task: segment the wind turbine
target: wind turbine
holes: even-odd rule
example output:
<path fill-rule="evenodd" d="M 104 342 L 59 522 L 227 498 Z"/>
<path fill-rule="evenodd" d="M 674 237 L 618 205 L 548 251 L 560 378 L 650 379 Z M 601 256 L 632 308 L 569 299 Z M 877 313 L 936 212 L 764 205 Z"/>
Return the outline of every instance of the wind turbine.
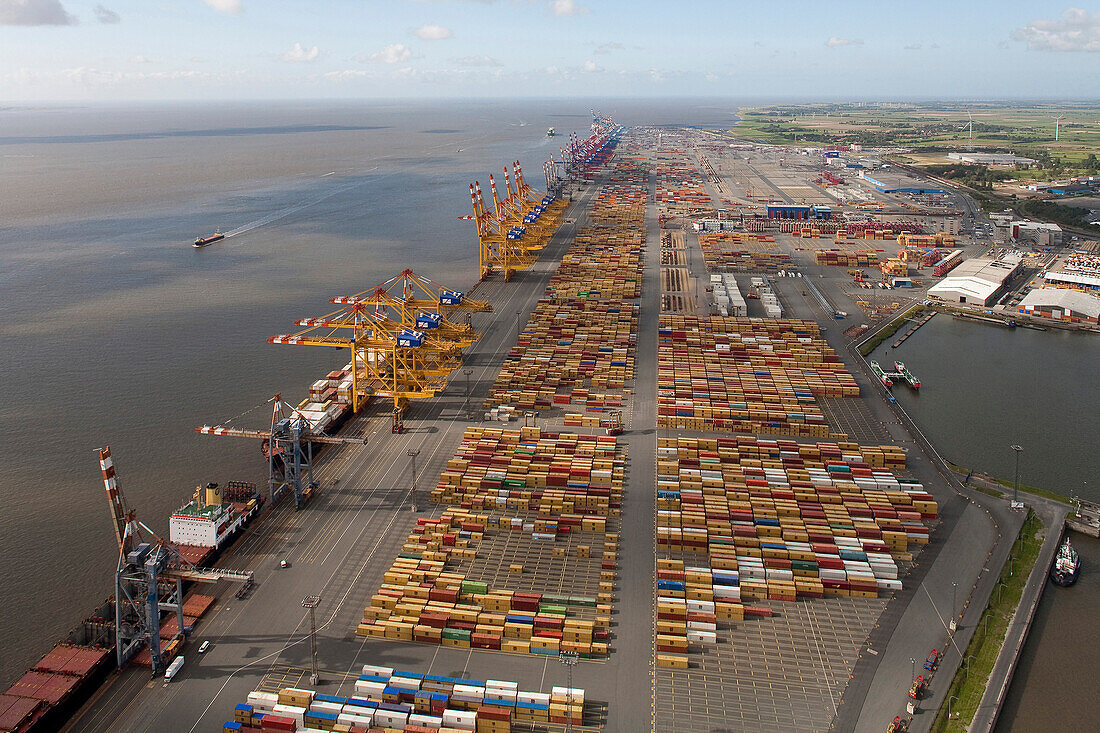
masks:
<path fill-rule="evenodd" d="M 972 146 L 973 140 L 973 131 L 972 124 L 973 126 L 973 121 L 971 113 L 969 109 L 967 109 L 968 119 L 969 141 Z"/>
<path fill-rule="evenodd" d="M 1055 139 L 1056 143 L 1059 139 L 1060 123 L 1061 119 L 1065 119 L 1065 114 L 1054 118 L 1056 125 L 1056 134 Z"/>

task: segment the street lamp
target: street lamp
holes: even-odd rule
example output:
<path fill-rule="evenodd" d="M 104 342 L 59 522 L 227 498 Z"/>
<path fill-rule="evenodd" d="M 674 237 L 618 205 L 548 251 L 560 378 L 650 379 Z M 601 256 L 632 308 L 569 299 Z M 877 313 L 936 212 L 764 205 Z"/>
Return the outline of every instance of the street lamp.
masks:
<path fill-rule="evenodd" d="M 955 696 L 951 696 L 948 701 L 948 705 L 949 711 L 948 720 L 950 721 L 952 718 L 952 702 L 953 700 L 957 701 L 959 697 Z"/>
<path fill-rule="evenodd" d="M 916 680 L 915 670 L 915 666 L 916 662 L 915 658 L 911 657 L 910 659 L 911 665 L 911 681 Z"/>
<path fill-rule="evenodd" d="M 568 684 L 566 717 L 567 723 L 567 733 L 572 733 L 572 710 L 573 684 L 573 669 L 578 662 L 579 656 L 577 652 L 564 651 L 559 652 L 559 660 L 567 669 L 567 686 Z"/>
<path fill-rule="evenodd" d="M 1018 489 L 1019 458 L 1020 453 L 1023 449 L 1020 445 L 1014 444 L 1009 447 L 1015 452 L 1015 467 L 1014 486 L 1013 503 L 1017 503 Z"/>
<path fill-rule="evenodd" d="M 316 628 L 315 619 L 315 609 L 320 602 L 321 598 L 317 595 L 309 595 L 302 599 L 301 603 L 303 607 L 309 609 L 310 615 L 310 640 L 311 662 L 311 684 L 317 685 L 319 681 L 317 662 Z"/>
<path fill-rule="evenodd" d="M 955 631 L 957 624 L 956 620 L 958 616 L 956 595 L 958 584 L 958 582 L 952 582 L 952 616 L 950 624 L 950 631 Z"/>
<path fill-rule="evenodd" d="M 521 315 L 522 315 L 521 311 L 517 310 L 516 313 L 516 331 L 517 339 L 520 334 L 522 330 L 521 321 Z"/>
<path fill-rule="evenodd" d="M 412 499 L 411 497 L 412 511 L 414 512 L 418 511 L 417 500 L 417 483 L 416 460 L 417 454 L 418 456 L 421 450 L 407 449 L 407 454 L 410 458 L 411 463 L 412 483 Z"/>
<path fill-rule="evenodd" d="M 469 381 L 473 371 L 472 369 L 464 369 L 463 373 L 465 377 L 465 393 L 464 410 L 468 420 L 470 415 L 469 404 L 469 395 L 470 385 Z"/>

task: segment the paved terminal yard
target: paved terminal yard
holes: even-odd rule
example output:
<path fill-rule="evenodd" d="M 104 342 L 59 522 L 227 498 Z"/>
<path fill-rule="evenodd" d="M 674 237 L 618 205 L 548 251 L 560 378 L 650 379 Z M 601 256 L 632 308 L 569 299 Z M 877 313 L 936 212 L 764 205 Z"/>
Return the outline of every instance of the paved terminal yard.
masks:
<path fill-rule="evenodd" d="M 897 476 L 920 482 L 940 505 L 928 545 L 911 546 L 899 562 L 903 589 L 866 597 L 832 596 L 750 601 L 770 614 L 718 625 L 715 643 L 690 644 L 686 670 L 658 666 L 658 559 L 697 564 L 707 556 L 657 546 L 658 439 L 721 437 L 721 432 L 657 427 L 658 329 L 661 312 L 706 315 L 708 278 L 697 236 L 687 231 L 662 251 L 654 174 L 650 172 L 632 378 L 621 391 L 626 429 L 615 448 L 627 460 L 620 507 L 609 510 L 602 531 L 580 531 L 546 544 L 527 532 L 485 531 L 473 557 L 447 566 L 495 589 L 590 597 L 610 592 L 609 654 L 581 658 L 572 670 L 572 685 L 586 690 L 583 718 L 574 730 L 639 731 L 883 730 L 893 716 L 903 712 L 913 665 L 945 638 L 954 589 L 957 609 L 969 608 L 972 587 L 979 612 L 983 578 L 996 574 L 1012 521 L 959 497 L 922 442 L 884 400 L 842 333 L 852 322 L 834 321 L 797 278 L 770 278 L 786 317 L 813 320 L 860 388 L 860 398 L 818 397 L 817 402 L 832 435 L 843 433 L 856 444 L 901 446 L 908 460 Z M 441 397 L 412 404 L 403 435 L 391 435 L 387 406 L 374 404 L 345 427 L 343 434 L 367 437 L 367 446 L 334 446 L 318 460 L 321 490 L 306 509 L 297 513 L 284 501 L 222 560 L 224 566 L 255 571 L 257 586 L 244 601 L 222 587 L 214 613 L 198 627 L 197 637 L 213 644 L 201 657 L 189 646 L 183 673 L 169 685 L 140 669 L 128 669 L 96 695 L 67 729 L 73 731 L 218 730 L 254 689 L 271 693 L 292 686 L 338 696 L 353 696 L 364 664 L 465 679 L 514 681 L 521 690 L 543 691 L 566 685 L 569 672 L 555 655 L 509 652 L 357 635 L 356 629 L 419 520 L 439 518 L 449 508 L 427 500 L 471 425 L 519 430 L 518 424 L 474 421 L 517 337 L 517 312 L 522 323 L 532 312 L 577 231 L 584 227 L 601 181 L 575 187 L 568 219 L 534 266 L 506 283 L 494 279 L 479 285 L 473 296 L 493 303 L 495 313 L 473 316 L 482 339 L 466 351 L 463 368 L 472 370 L 468 403 L 463 375 L 456 373 Z M 818 285 L 838 308 L 843 302 L 844 268 L 818 267 L 789 243 L 781 243 L 807 275 L 827 274 Z M 569 425 L 568 413 L 585 412 L 574 404 L 539 410 L 544 433 L 604 434 L 598 427 Z M 715 162 L 725 191 L 736 191 L 740 181 L 772 171 L 754 155 L 753 165 Z M 300 602 L 310 593 L 322 596 L 316 614 L 320 684 L 310 684 L 309 613 Z M 656 134 L 644 130 L 631 132 L 618 155 L 653 156 Z M 777 191 L 802 195 L 798 176 L 773 173 Z M 411 511 L 410 450 L 417 450 L 418 512 Z M 612 571 L 603 570 L 598 559 L 610 536 L 617 552 Z M 515 723 L 515 730 L 565 730 L 561 723 Z M 932 685 L 932 704 L 947 686 L 951 669 Z M 932 710 L 915 715 L 914 729 L 930 726 Z M 787 437 L 804 446 L 832 438 Z M 709 182 L 704 189 L 717 205 L 721 192 Z M 604 612 L 583 610 L 566 618 L 591 618 Z M 582 544 L 593 551 L 587 559 L 577 554 Z"/>

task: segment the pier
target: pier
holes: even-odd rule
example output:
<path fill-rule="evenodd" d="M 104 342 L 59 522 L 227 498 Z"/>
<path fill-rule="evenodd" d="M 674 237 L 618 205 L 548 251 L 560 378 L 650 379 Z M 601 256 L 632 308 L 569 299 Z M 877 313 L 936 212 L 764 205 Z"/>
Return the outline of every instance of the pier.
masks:
<path fill-rule="evenodd" d="M 891 344 L 891 348 L 897 348 L 921 327 L 930 321 L 936 314 L 934 311 L 924 315 L 919 319 L 900 337 Z"/>

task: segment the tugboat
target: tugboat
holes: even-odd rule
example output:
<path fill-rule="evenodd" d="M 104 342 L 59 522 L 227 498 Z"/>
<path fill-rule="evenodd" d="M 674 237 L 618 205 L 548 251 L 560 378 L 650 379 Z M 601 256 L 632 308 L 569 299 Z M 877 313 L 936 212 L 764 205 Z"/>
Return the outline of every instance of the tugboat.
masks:
<path fill-rule="evenodd" d="M 556 133 L 554 127 L 550 127 L 547 131 L 546 135 L 548 136 L 546 137 L 552 137 L 556 135 Z"/>
<path fill-rule="evenodd" d="M 225 238 L 225 235 L 219 231 L 216 231 L 215 233 L 207 237 L 201 237 L 196 239 L 193 244 L 193 247 L 198 248 L 204 247 L 221 240 Z"/>
<path fill-rule="evenodd" d="M 1067 538 L 1059 548 L 1050 572 L 1050 578 L 1054 584 L 1065 587 L 1071 586 L 1077 581 L 1080 571 L 1080 560 L 1078 552 L 1074 549 Z"/>

